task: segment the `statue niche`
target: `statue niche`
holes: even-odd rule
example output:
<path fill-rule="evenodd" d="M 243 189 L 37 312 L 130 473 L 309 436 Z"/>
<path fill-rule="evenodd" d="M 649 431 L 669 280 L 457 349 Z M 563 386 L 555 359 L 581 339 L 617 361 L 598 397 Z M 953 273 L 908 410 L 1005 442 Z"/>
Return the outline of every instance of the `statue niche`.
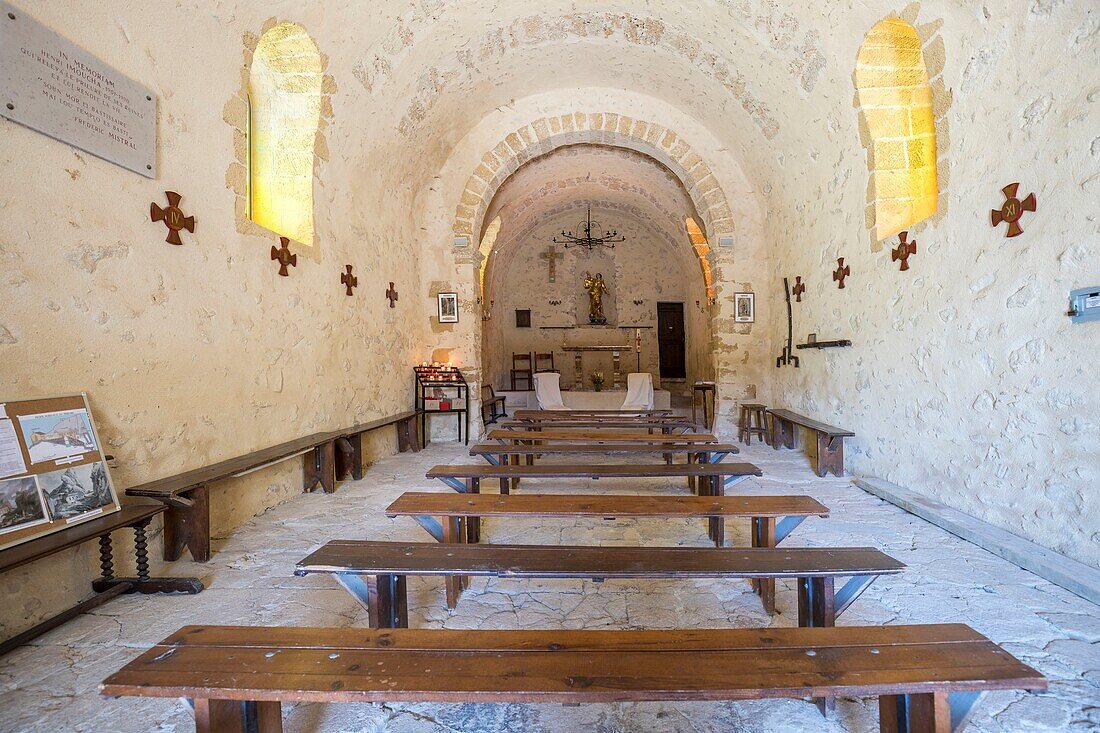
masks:
<path fill-rule="evenodd" d="M 606 325 L 607 319 L 605 314 L 603 298 L 608 289 L 603 279 L 602 273 L 597 273 L 594 278 L 591 273 L 586 272 L 584 283 L 584 289 L 588 293 L 589 303 L 589 323 L 595 325 Z"/>

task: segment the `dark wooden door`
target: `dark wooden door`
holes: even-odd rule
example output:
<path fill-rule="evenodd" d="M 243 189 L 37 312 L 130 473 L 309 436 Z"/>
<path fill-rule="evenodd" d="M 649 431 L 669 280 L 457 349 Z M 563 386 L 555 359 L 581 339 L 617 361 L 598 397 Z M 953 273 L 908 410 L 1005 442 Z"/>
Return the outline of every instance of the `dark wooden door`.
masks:
<path fill-rule="evenodd" d="M 683 303 L 659 302 L 657 306 L 660 377 L 664 379 L 686 379 L 684 307 Z"/>

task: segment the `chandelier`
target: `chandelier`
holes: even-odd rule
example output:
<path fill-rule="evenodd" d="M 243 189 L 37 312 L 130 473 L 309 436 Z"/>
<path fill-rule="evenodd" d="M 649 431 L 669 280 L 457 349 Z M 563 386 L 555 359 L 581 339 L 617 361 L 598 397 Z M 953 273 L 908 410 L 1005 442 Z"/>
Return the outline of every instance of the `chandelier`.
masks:
<path fill-rule="evenodd" d="M 591 206 L 588 206 L 586 219 L 581 221 L 577 227 L 578 235 L 571 231 L 562 230 L 561 234 L 552 238 L 553 243 L 562 244 L 567 248 L 571 246 L 582 246 L 592 250 L 598 246 L 614 248 L 615 243 L 624 242 L 626 238 L 615 230 L 603 230 L 598 222 L 593 221 L 591 214 Z"/>

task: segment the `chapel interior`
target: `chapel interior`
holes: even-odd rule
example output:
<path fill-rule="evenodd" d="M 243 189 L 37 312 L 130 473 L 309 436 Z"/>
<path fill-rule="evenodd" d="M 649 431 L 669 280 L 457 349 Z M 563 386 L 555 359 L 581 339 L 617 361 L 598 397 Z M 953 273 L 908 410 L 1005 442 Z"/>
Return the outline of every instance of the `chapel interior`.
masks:
<path fill-rule="evenodd" d="M 280 0 L 0 0 L 0 670 L 0 731 L 386 732 L 880 731 L 894 733 L 1100 731 L 1100 5 L 1091 0 L 797 2 L 793 0 Z"/>

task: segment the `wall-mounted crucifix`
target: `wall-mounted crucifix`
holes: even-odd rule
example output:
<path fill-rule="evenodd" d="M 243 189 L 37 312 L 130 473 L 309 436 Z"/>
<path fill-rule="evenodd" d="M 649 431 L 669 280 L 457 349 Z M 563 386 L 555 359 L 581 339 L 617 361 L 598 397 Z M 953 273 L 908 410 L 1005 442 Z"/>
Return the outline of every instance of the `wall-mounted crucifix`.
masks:
<path fill-rule="evenodd" d="M 540 258 L 546 259 L 548 263 L 548 282 L 552 283 L 556 282 L 556 262 L 564 257 L 561 253 L 557 252 L 555 248 L 551 245 L 545 251 L 540 254 Z"/>

